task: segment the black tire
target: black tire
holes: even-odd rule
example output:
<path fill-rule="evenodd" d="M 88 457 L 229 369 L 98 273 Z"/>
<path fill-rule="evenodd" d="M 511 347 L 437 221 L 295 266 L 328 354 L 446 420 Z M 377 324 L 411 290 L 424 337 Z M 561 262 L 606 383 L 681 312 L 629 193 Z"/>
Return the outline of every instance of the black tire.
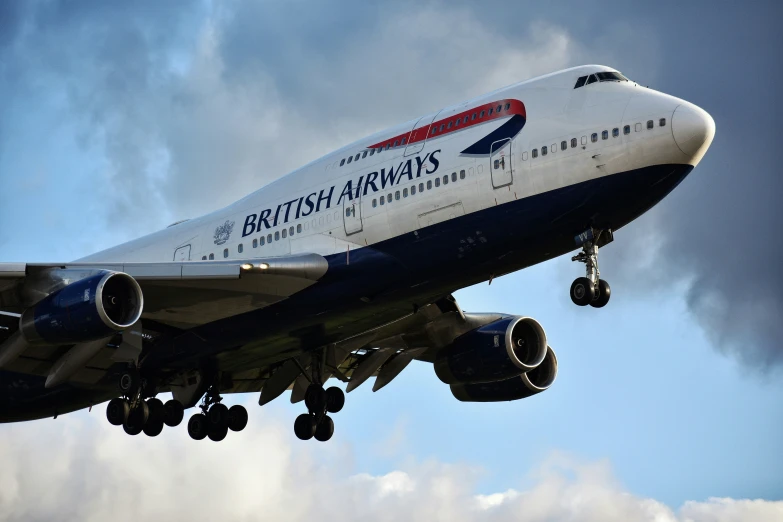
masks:
<path fill-rule="evenodd" d="M 207 436 L 209 429 L 209 424 L 207 418 L 207 416 L 201 413 L 197 413 L 190 417 L 188 424 L 188 432 L 191 438 L 195 440 L 202 440 Z"/>
<path fill-rule="evenodd" d="M 596 308 L 601 308 L 605 306 L 609 301 L 611 294 L 611 289 L 609 285 L 606 281 L 601 279 L 598 284 L 596 290 L 594 299 L 590 303 L 590 305 Z"/>
<path fill-rule="evenodd" d="M 305 404 L 309 411 L 313 413 L 320 413 L 324 411 L 326 400 L 326 395 L 322 386 L 315 384 L 310 384 L 307 389 L 305 395 Z"/>
<path fill-rule="evenodd" d="M 163 407 L 163 420 L 166 425 L 172 427 L 178 426 L 182 422 L 184 415 L 184 406 L 178 400 L 168 400 Z"/>
<path fill-rule="evenodd" d="M 328 441 L 332 436 L 334 432 L 334 422 L 328 415 L 323 417 L 323 419 L 318 424 L 315 431 L 314 437 L 318 440 L 322 442 Z"/>
<path fill-rule="evenodd" d="M 146 403 L 140 402 L 136 408 L 131 409 L 125 422 L 123 425 L 125 432 L 130 435 L 137 435 L 142 432 L 148 418 L 149 411 Z"/>
<path fill-rule="evenodd" d="M 313 415 L 309 414 L 302 414 L 297 417 L 294 424 L 294 431 L 297 437 L 302 440 L 310 440 L 314 435 L 316 430 L 315 419 Z"/>
<path fill-rule="evenodd" d="M 227 427 L 228 423 L 229 410 L 227 406 L 221 403 L 217 403 L 212 405 L 209 409 L 207 415 L 210 426 L 214 426 Z"/>
<path fill-rule="evenodd" d="M 326 410 L 331 413 L 336 413 L 342 410 L 345 403 L 345 394 L 339 387 L 330 387 L 325 392 Z"/>
<path fill-rule="evenodd" d="M 130 372 L 125 372 L 119 377 L 118 385 L 120 392 L 126 395 L 133 395 L 138 388 L 140 379 L 138 374 L 134 371 L 128 371 Z"/>
<path fill-rule="evenodd" d="M 162 432 L 164 424 L 161 418 L 157 420 L 148 421 L 144 426 L 143 431 L 146 435 L 150 437 L 154 437 L 158 435 Z"/>
<path fill-rule="evenodd" d="M 228 412 L 228 428 L 235 432 L 242 431 L 246 427 L 248 420 L 248 414 L 246 409 L 240 405 L 233 405 Z"/>
<path fill-rule="evenodd" d="M 127 419 L 130 409 L 128 401 L 121 398 L 115 398 L 108 402 L 106 412 L 107 420 L 113 425 L 118 426 L 123 424 Z"/>
<path fill-rule="evenodd" d="M 226 437 L 229 428 L 225 425 L 211 425 L 208 434 L 209 439 L 216 442 L 221 441 Z"/>
<path fill-rule="evenodd" d="M 585 306 L 591 303 L 595 295 L 594 287 L 590 279 L 583 277 L 575 279 L 571 286 L 570 293 L 571 299 L 573 303 L 579 306 Z"/>
<path fill-rule="evenodd" d="M 155 398 L 151 398 L 146 401 L 149 412 L 149 417 L 147 421 L 147 424 L 153 423 L 151 424 L 163 423 L 164 411 L 164 406 L 161 400 Z"/>

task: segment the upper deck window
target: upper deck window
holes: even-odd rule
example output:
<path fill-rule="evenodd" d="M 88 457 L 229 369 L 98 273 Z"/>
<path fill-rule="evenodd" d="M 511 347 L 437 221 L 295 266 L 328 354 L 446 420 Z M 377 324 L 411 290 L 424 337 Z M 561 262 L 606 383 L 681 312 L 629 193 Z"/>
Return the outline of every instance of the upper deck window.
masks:
<path fill-rule="evenodd" d="M 587 78 L 587 76 L 582 76 L 578 78 L 574 87 L 574 89 L 584 86 L 586 82 Z"/>
<path fill-rule="evenodd" d="M 362 154 L 362 158 L 366 158 L 367 157 L 368 151 L 364 151 Z"/>
<path fill-rule="evenodd" d="M 347 160 L 347 163 L 351 163 L 353 160 L 353 156 L 349 156 Z"/>
<path fill-rule="evenodd" d="M 600 72 L 595 74 L 600 82 L 611 81 L 628 81 L 628 79 L 618 72 Z"/>
<path fill-rule="evenodd" d="M 346 158 L 343 158 L 340 163 L 340 166 L 343 166 L 344 165 L 346 160 L 344 159 Z"/>

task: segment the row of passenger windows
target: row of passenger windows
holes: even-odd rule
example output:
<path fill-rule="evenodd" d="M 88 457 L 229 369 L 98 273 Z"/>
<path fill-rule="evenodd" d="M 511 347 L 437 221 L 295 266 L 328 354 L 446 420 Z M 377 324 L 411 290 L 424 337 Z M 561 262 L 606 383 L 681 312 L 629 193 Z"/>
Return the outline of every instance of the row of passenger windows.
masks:
<path fill-rule="evenodd" d="M 368 155 L 372 156 L 376 153 L 376 149 L 370 149 L 356 154 L 355 156 L 350 156 L 341 160 L 339 165 L 342 166 L 346 164 L 349 164 L 360 159 L 366 158 Z M 377 149 L 377 153 L 380 154 L 384 148 L 380 147 L 382 148 Z M 398 146 L 399 139 L 394 144 L 394 146 Z M 402 139 L 402 144 L 405 144 L 405 138 Z M 389 149 L 389 144 L 387 144 L 386 149 Z"/>
<path fill-rule="evenodd" d="M 541 147 L 541 156 L 546 156 L 549 152 L 553 153 L 557 151 L 557 143 L 550 146 L 552 147 L 545 146 Z M 566 150 L 569 146 L 569 141 L 564 140 L 560 142 L 560 150 Z M 606 141 L 609 137 L 609 131 L 604 129 L 601 133 L 601 139 Z M 570 138 L 570 148 L 576 148 L 578 144 L 577 138 Z M 620 128 L 614 128 L 611 132 L 613 138 L 619 137 L 620 133 Z M 648 120 L 645 127 L 649 130 L 654 129 L 654 120 Z M 631 131 L 631 125 L 625 125 L 623 128 L 623 134 L 628 135 Z M 598 142 L 598 133 L 592 133 L 590 139 L 593 143 Z M 539 149 L 532 149 L 531 154 L 533 158 L 537 158 L 539 154 Z M 666 118 L 659 118 L 659 126 L 663 128 L 666 124 Z M 642 123 L 635 123 L 635 131 L 638 132 L 642 130 Z M 586 136 L 582 136 L 582 144 L 586 146 L 587 140 Z M 523 160 L 526 159 L 526 154 L 523 153 Z"/>
<path fill-rule="evenodd" d="M 420 182 L 418 185 L 414 184 L 410 187 L 410 193 L 407 187 L 402 189 L 402 191 L 398 190 L 385 196 L 381 195 L 379 199 L 372 199 L 372 208 L 377 207 L 379 201 L 381 206 L 387 203 L 392 203 L 392 201 L 407 197 L 416 195 L 417 191 L 422 194 L 425 190 L 430 190 L 434 187 L 436 188 L 442 185 L 448 185 L 449 179 L 453 182 L 466 179 L 466 170 L 460 170 L 459 175 L 454 171 L 450 176 L 447 174 L 441 177 L 437 177 L 433 180 L 431 179 L 426 182 Z M 346 209 L 346 215 L 350 215 L 350 209 Z"/>
<path fill-rule="evenodd" d="M 508 111 L 510 108 L 510 103 L 506 103 L 505 105 L 499 105 L 496 107 L 491 107 L 487 110 L 482 110 L 478 113 L 474 112 L 472 115 L 468 115 L 451 120 L 443 123 L 438 126 L 433 126 L 430 132 L 431 136 L 439 132 L 450 129 L 453 127 L 457 127 L 461 124 L 466 124 L 470 121 L 473 121 L 477 119 L 482 119 L 486 116 L 488 117 L 495 113 L 499 114 L 504 111 Z"/>

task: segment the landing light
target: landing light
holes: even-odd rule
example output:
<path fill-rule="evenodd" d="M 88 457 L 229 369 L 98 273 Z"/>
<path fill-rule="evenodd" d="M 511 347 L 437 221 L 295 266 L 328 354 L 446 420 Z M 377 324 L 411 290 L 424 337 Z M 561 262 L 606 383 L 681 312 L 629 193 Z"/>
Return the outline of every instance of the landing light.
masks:
<path fill-rule="evenodd" d="M 241 268 L 245 270 L 251 270 L 253 267 L 253 265 L 248 263 L 245 263 L 241 265 Z"/>
<path fill-rule="evenodd" d="M 269 268 L 269 264 L 265 263 L 260 263 L 259 266 L 260 269 L 265 270 Z"/>

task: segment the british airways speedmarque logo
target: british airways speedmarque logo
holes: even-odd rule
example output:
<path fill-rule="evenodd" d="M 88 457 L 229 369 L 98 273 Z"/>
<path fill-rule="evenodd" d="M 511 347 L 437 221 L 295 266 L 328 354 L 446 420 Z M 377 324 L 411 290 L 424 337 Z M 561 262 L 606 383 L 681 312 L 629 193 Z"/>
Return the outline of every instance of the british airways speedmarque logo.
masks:
<path fill-rule="evenodd" d="M 233 229 L 235 222 L 227 220 L 224 224 L 219 226 L 215 229 L 214 238 L 214 243 L 217 245 L 221 245 L 227 242 Z"/>

